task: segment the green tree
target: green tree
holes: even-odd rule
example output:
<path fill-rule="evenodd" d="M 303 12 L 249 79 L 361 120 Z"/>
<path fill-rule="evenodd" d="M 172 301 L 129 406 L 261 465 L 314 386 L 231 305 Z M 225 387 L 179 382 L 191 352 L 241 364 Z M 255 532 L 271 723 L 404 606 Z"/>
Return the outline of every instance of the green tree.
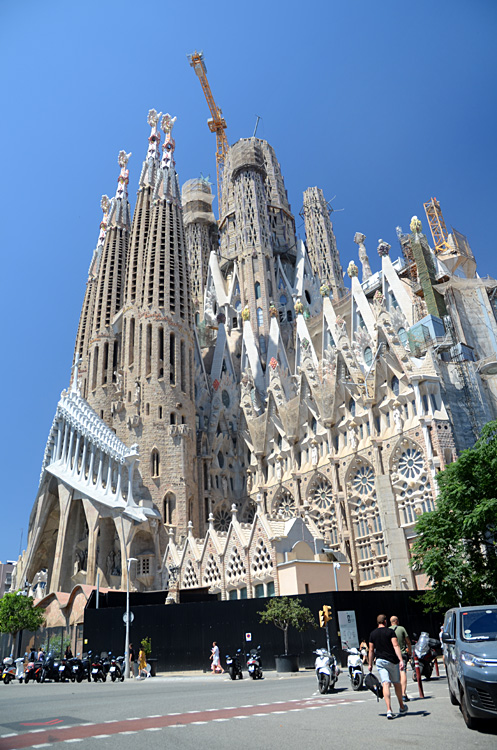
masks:
<path fill-rule="evenodd" d="M 413 546 L 411 564 L 415 570 L 424 570 L 432 587 L 421 596 L 426 610 L 442 610 L 458 604 L 467 605 L 476 605 L 495 602 L 497 598 L 497 420 L 484 426 L 480 438 L 472 448 L 464 451 L 458 459 L 437 475 L 440 492 L 435 511 L 423 514 L 416 523 L 417 539 Z"/>
<path fill-rule="evenodd" d="M 15 638 L 19 631 L 26 630 L 33 632 L 43 625 L 45 618 L 44 611 L 33 607 L 33 597 L 25 595 L 20 591 L 5 594 L 0 600 L 0 632 L 10 634 Z"/>
<path fill-rule="evenodd" d="M 301 606 L 301 599 L 291 599 L 284 596 L 282 597 L 273 597 L 267 602 L 265 610 L 259 612 L 261 623 L 272 624 L 283 631 L 285 655 L 288 654 L 288 629 L 291 625 L 300 632 L 306 630 L 309 626 L 318 627 L 311 612 L 308 608 Z"/>

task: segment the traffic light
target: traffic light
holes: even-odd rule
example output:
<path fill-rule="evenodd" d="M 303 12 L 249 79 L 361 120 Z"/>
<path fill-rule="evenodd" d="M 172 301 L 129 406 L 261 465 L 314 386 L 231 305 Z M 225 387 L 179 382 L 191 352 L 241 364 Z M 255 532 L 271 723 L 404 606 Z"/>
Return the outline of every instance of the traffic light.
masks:
<path fill-rule="evenodd" d="M 325 611 L 321 610 L 319 612 L 319 623 L 321 628 L 325 627 L 325 617 L 324 612 Z"/>
<path fill-rule="evenodd" d="M 323 616 L 324 622 L 325 624 L 331 620 L 332 619 L 331 606 L 327 605 L 323 605 Z"/>

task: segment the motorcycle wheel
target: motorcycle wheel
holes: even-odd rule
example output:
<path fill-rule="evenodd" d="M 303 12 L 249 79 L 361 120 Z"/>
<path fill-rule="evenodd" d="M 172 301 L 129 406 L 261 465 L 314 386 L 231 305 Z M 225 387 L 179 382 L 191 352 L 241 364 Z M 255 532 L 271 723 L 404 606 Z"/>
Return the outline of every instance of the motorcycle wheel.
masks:
<path fill-rule="evenodd" d="M 328 692 L 330 683 L 330 679 L 329 675 L 325 674 L 320 674 L 318 680 L 319 678 L 318 688 L 319 686 L 319 691 L 321 694 L 325 694 Z"/>
<path fill-rule="evenodd" d="M 125 678 L 123 673 L 122 675 L 121 673 L 120 680 L 122 682 L 123 682 Z"/>
<path fill-rule="evenodd" d="M 425 681 L 426 680 L 430 680 L 432 675 L 433 669 L 432 665 L 431 664 L 427 664 L 424 670 Z"/>
<path fill-rule="evenodd" d="M 356 691 L 360 690 L 362 686 L 363 678 L 362 674 L 356 673 L 353 675 L 352 682 L 352 687 L 354 691 Z"/>
<path fill-rule="evenodd" d="M 239 672 L 239 676 L 238 674 L 240 680 L 244 679 L 243 678 L 243 673 L 241 669 Z"/>
<path fill-rule="evenodd" d="M 10 682 L 12 678 L 10 674 L 6 674 L 4 677 L 4 681 L 5 685 L 8 685 Z"/>
<path fill-rule="evenodd" d="M 112 682 L 115 682 L 116 678 L 116 677 L 115 673 L 112 673 L 111 678 Z"/>
<path fill-rule="evenodd" d="M 236 679 L 236 674 L 235 670 L 233 666 L 230 666 L 229 669 L 229 674 L 231 679 L 234 680 Z"/>
<path fill-rule="evenodd" d="M 98 681 L 98 675 L 94 675 L 93 678 L 95 683 L 99 682 Z"/>
<path fill-rule="evenodd" d="M 28 684 L 29 680 L 29 675 L 25 675 L 25 680 L 24 678 L 25 684 Z"/>
<path fill-rule="evenodd" d="M 87 680 L 90 684 L 91 682 L 91 675 L 89 672 L 87 676 Z"/>
<path fill-rule="evenodd" d="M 81 683 L 83 678 L 82 675 L 78 674 L 76 677 L 76 681 L 79 683 Z"/>
<path fill-rule="evenodd" d="M 105 682 L 106 682 L 106 675 L 104 674 L 102 674 L 102 681 Z"/>

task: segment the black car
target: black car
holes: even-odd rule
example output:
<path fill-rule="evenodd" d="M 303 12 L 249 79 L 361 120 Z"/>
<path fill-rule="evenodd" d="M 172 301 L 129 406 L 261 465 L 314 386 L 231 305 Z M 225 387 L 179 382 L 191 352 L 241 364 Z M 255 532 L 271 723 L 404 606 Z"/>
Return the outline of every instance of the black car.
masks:
<path fill-rule="evenodd" d="M 445 616 L 442 638 L 450 698 L 453 705 L 459 704 L 465 721 L 468 728 L 474 728 L 478 719 L 497 719 L 497 603 L 496 605 L 463 607 L 455 608 L 448 611 Z"/>

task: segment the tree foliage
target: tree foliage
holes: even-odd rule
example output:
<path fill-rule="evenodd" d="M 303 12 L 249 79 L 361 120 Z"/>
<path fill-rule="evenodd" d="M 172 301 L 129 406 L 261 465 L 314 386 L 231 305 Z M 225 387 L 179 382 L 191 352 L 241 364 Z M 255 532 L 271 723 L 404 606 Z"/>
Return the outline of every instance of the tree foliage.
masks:
<path fill-rule="evenodd" d="M 285 654 L 288 654 L 288 628 L 291 626 L 300 632 L 306 630 L 309 626 L 318 627 L 310 610 L 306 607 L 302 606 L 300 599 L 294 599 L 284 596 L 282 597 L 273 597 L 267 602 L 265 610 L 259 612 L 261 623 L 272 624 L 283 631 Z"/>
<path fill-rule="evenodd" d="M 424 593 L 421 598 L 425 605 L 425 609 L 445 609 L 460 604 L 467 606 L 495 602 L 497 598 L 497 421 L 488 423 L 483 429 L 481 436 L 473 448 L 464 451 L 458 459 L 437 475 L 440 492 L 435 511 L 423 514 L 416 524 L 417 538 L 412 550 L 412 566 L 416 569 L 424 569 L 433 589 Z"/>
<path fill-rule="evenodd" d="M 0 632 L 9 634 L 14 636 L 21 630 L 35 631 L 43 625 L 45 617 L 44 611 L 33 607 L 33 597 L 23 595 L 21 592 L 12 592 L 4 595 L 0 600 Z"/>

